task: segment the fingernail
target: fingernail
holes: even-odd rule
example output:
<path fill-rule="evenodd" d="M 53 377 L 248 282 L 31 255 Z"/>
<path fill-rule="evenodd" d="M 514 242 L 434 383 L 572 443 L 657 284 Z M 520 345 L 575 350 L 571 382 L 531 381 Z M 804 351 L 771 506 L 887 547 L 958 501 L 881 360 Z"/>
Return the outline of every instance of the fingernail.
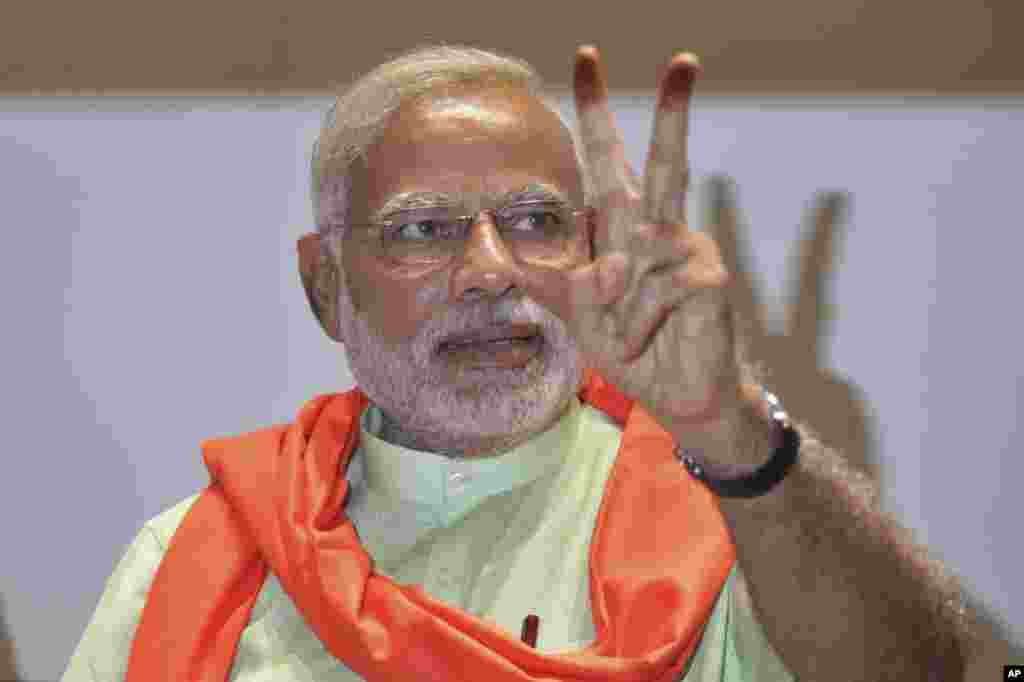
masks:
<path fill-rule="evenodd" d="M 691 94 L 696 79 L 700 72 L 700 68 L 695 56 L 685 53 L 674 58 L 670 64 L 664 88 L 665 96 L 665 105 L 669 106 L 685 104 Z"/>
<path fill-rule="evenodd" d="M 587 53 L 586 48 L 581 48 L 576 61 L 574 77 L 574 88 L 581 105 L 586 106 L 601 100 L 603 95 L 602 88 L 602 83 L 598 66 L 596 48 Z"/>

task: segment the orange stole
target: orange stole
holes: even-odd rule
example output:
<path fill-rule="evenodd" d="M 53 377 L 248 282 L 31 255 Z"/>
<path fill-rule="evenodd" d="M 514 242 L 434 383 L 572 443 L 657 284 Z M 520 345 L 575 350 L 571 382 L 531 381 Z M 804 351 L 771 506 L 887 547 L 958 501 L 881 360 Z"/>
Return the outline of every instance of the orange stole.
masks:
<path fill-rule="evenodd" d="M 294 423 L 202 443 L 203 457 L 212 478 L 177 528 L 153 580 L 130 653 L 126 682 L 226 682 L 239 641 L 269 570 L 273 571 L 317 637 L 337 659 L 366 680 L 607 681 L 676 681 L 695 650 L 735 558 L 735 550 L 713 494 L 689 476 L 674 455 L 672 438 L 646 412 L 589 369 L 579 398 L 624 424 L 621 445 L 607 482 L 590 544 L 590 593 L 596 640 L 583 650 L 547 656 L 500 629 L 429 595 L 420 585 L 403 585 L 375 572 L 343 507 L 350 486 L 344 475 L 360 434 L 359 419 L 369 400 L 359 389 L 315 397 L 303 406 Z"/>

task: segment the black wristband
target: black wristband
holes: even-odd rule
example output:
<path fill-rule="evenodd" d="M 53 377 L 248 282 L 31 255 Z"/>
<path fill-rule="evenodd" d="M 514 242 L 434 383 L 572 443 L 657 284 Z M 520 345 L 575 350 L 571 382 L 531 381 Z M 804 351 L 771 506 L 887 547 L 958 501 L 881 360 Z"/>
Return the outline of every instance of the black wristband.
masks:
<path fill-rule="evenodd" d="M 677 455 L 692 476 L 702 482 L 720 497 L 743 498 L 753 498 L 767 493 L 784 478 L 797 460 L 800 444 L 799 432 L 792 426 L 777 399 L 766 391 L 766 396 L 772 406 L 771 417 L 783 433 L 783 442 L 773 453 L 768 462 L 747 476 L 734 479 L 715 479 L 707 476 L 702 466 L 691 457 L 682 453 L 681 449 L 677 447 Z"/>

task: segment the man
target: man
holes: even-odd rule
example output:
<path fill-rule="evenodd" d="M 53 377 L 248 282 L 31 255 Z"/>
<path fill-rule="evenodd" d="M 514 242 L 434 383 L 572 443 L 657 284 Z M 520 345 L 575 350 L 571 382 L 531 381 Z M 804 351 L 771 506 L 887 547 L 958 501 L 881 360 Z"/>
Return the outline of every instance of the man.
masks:
<path fill-rule="evenodd" d="M 728 300 L 730 278 L 712 238 L 688 229 L 684 219 L 688 105 L 699 66 L 691 55 L 676 55 L 662 77 L 649 156 L 642 179 L 629 168 L 611 115 L 596 49 L 580 48 L 574 73 L 580 145 L 539 95 L 539 82 L 524 64 L 476 50 L 443 48 L 416 52 L 374 70 L 339 98 L 313 154 L 313 194 L 319 231 L 300 240 L 300 266 L 311 304 L 330 337 L 344 344 L 357 389 L 307 402 L 293 424 L 203 444 L 212 485 L 148 523 L 119 564 L 63 679 L 67 680 L 251 680 L 460 679 L 473 680 L 816 680 L 961 679 L 969 655 L 965 607 L 954 582 L 873 505 L 875 490 L 805 428 L 790 426 L 743 362 Z"/>

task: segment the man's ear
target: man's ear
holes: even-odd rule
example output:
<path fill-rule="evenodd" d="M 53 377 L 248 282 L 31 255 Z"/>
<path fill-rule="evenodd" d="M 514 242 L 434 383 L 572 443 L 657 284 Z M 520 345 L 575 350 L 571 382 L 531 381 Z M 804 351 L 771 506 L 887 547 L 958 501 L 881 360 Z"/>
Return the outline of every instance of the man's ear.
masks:
<path fill-rule="evenodd" d="M 298 240 L 299 274 L 311 310 L 325 332 L 331 339 L 340 342 L 337 321 L 338 269 L 334 263 L 324 257 L 321 247 L 320 234 L 315 232 L 305 234 Z"/>

